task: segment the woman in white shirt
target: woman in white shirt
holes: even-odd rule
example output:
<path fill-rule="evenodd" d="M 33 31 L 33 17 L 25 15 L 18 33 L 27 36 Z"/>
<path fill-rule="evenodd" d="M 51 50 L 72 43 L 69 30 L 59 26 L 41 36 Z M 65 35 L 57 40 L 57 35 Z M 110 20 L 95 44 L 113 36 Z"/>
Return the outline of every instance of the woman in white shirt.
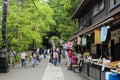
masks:
<path fill-rule="evenodd" d="M 27 55 L 25 51 L 24 50 L 21 54 L 21 57 L 22 67 L 26 68 L 26 63 Z"/>

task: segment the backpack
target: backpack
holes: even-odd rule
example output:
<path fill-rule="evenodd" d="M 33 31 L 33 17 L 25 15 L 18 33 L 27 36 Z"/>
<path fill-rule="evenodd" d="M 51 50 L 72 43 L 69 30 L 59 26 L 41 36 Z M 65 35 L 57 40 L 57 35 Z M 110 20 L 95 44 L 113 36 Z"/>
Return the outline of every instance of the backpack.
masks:
<path fill-rule="evenodd" d="M 57 52 L 55 55 L 55 59 L 59 58 L 58 57 Z"/>

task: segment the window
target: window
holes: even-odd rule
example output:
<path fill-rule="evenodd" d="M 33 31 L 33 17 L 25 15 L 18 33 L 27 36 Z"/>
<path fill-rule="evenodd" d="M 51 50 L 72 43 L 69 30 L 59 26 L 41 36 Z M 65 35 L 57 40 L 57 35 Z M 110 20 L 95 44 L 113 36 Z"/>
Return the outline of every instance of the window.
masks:
<path fill-rule="evenodd" d="M 81 18 L 80 21 L 80 30 L 83 30 L 85 28 L 86 22 L 86 18 Z M 85 16 L 84 15 L 84 17 L 85 17 Z"/>
<path fill-rule="evenodd" d="M 100 11 L 104 9 L 104 0 L 102 0 L 98 5 L 99 12 Z"/>
<path fill-rule="evenodd" d="M 94 16 L 98 11 L 98 6 L 97 4 L 94 8 L 93 13 Z"/>
<path fill-rule="evenodd" d="M 120 0 L 115 0 L 115 4 L 120 3 Z"/>
<path fill-rule="evenodd" d="M 100 12 L 100 11 L 104 9 L 104 0 L 100 0 L 95 6 L 93 9 L 93 16 Z"/>
<path fill-rule="evenodd" d="M 111 9 L 114 5 L 114 0 L 110 0 L 110 7 Z"/>
<path fill-rule="evenodd" d="M 81 17 L 80 21 L 80 25 L 79 29 L 82 30 L 83 26 L 83 19 Z"/>
<path fill-rule="evenodd" d="M 116 5 L 120 3 L 120 0 L 109 0 L 109 7 L 110 9 L 114 7 Z"/>

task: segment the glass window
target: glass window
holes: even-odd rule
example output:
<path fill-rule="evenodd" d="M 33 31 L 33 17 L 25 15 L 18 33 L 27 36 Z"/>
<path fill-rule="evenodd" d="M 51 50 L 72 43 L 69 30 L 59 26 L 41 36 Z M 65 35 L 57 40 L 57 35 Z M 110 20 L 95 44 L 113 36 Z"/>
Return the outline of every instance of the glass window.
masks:
<path fill-rule="evenodd" d="M 83 25 L 83 19 L 81 17 L 80 22 L 80 31 L 82 29 Z"/>
<path fill-rule="evenodd" d="M 120 0 L 115 0 L 115 4 L 120 3 Z"/>
<path fill-rule="evenodd" d="M 103 8 L 104 10 L 104 0 L 103 0 L 98 4 L 98 8 L 100 12 Z"/>
<path fill-rule="evenodd" d="M 93 9 L 93 16 L 97 14 L 99 12 L 104 9 L 104 0 L 101 0 L 101 1 L 97 3 L 95 7 Z"/>
<path fill-rule="evenodd" d="M 94 7 L 93 11 L 93 15 L 95 15 L 98 11 L 98 4 Z"/>
<path fill-rule="evenodd" d="M 120 3 L 120 0 L 109 0 L 109 8 L 112 8 L 116 5 Z"/>
<path fill-rule="evenodd" d="M 114 7 L 114 0 L 110 0 L 110 8 Z"/>

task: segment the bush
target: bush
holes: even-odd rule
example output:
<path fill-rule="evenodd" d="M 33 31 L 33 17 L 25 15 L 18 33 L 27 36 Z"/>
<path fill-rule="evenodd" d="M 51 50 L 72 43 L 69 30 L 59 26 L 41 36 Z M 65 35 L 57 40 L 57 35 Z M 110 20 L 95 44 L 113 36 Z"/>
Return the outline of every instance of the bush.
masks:
<path fill-rule="evenodd" d="M 20 56 L 18 55 L 16 55 L 16 62 L 20 62 L 21 60 Z"/>

